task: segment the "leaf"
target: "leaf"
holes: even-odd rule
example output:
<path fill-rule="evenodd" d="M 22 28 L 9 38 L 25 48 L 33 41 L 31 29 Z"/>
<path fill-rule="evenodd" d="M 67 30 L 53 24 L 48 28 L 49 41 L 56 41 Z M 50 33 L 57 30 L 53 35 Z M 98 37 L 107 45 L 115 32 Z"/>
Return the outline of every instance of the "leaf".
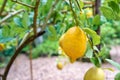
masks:
<path fill-rule="evenodd" d="M 49 32 L 50 30 L 51 34 L 49 37 L 50 40 L 56 40 L 57 38 L 57 33 L 55 27 L 52 25 L 49 26 Z"/>
<path fill-rule="evenodd" d="M 101 59 L 98 57 L 94 57 L 89 60 L 96 66 L 99 67 L 101 67 Z"/>
<path fill-rule="evenodd" d="M 93 51 L 90 46 L 90 43 L 88 43 L 87 46 L 87 50 L 85 56 L 88 58 L 92 58 L 93 56 Z"/>
<path fill-rule="evenodd" d="M 7 37 L 3 37 L 5 38 L 0 38 L 0 43 L 5 43 L 14 39 L 15 38 Z"/>
<path fill-rule="evenodd" d="M 108 4 L 113 10 L 114 11 L 118 13 L 119 13 L 120 9 L 119 10 L 119 6 L 115 1 L 111 1 L 109 2 L 108 3 Z"/>
<path fill-rule="evenodd" d="M 113 72 L 116 71 L 112 68 L 103 68 L 104 70 L 108 70 Z"/>
<path fill-rule="evenodd" d="M 113 10 L 109 7 L 105 6 L 101 6 L 100 9 L 103 15 L 108 19 L 114 19 L 115 17 Z"/>
<path fill-rule="evenodd" d="M 21 22 L 20 18 L 14 18 L 14 21 L 17 26 L 22 27 L 23 27 Z"/>
<path fill-rule="evenodd" d="M 103 47 L 102 47 L 99 53 L 99 56 L 104 56 L 106 51 L 106 46 L 105 46 Z"/>
<path fill-rule="evenodd" d="M 92 58 L 93 56 L 93 51 L 94 50 L 91 49 L 87 50 L 87 51 L 85 55 L 87 58 Z"/>
<path fill-rule="evenodd" d="M 114 61 L 109 59 L 105 59 L 105 60 L 114 66 L 118 69 L 120 70 L 120 64 Z"/>
<path fill-rule="evenodd" d="M 29 17 L 27 12 L 26 11 L 23 15 L 22 23 L 25 29 L 26 28 L 29 26 Z"/>
<path fill-rule="evenodd" d="M 114 80 L 120 80 L 120 72 L 116 74 Z"/>
<path fill-rule="evenodd" d="M 4 26 L 2 30 L 2 34 L 4 37 L 8 37 L 10 33 L 10 27 L 8 26 Z"/>
<path fill-rule="evenodd" d="M 80 8 L 82 9 L 84 6 L 84 4 L 82 0 L 80 0 Z"/>
<path fill-rule="evenodd" d="M 86 14 L 85 16 L 84 12 L 81 12 L 80 16 L 80 20 L 83 22 L 87 21 L 86 20 Z"/>
<path fill-rule="evenodd" d="M 84 28 L 84 31 L 91 36 L 93 41 L 93 45 L 98 45 L 100 42 L 100 36 L 93 30 L 89 28 Z"/>
<path fill-rule="evenodd" d="M 96 15 L 93 19 L 93 25 L 98 25 L 96 26 L 100 25 L 100 15 Z"/>

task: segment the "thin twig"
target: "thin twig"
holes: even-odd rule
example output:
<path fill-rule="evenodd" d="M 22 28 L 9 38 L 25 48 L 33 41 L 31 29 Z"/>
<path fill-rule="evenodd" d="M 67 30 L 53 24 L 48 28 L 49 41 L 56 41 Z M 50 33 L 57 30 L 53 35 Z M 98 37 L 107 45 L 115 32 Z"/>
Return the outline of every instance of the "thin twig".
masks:
<path fill-rule="evenodd" d="M 55 1 L 52 6 L 51 9 L 50 9 L 48 14 L 46 18 L 45 19 L 44 23 L 42 27 L 42 30 L 44 30 L 47 24 L 47 22 L 49 19 L 55 7 L 55 5 L 58 5 L 56 4 L 60 1 L 59 0 L 55 0 Z"/>
<path fill-rule="evenodd" d="M 94 8 L 93 4 L 92 6 L 84 6 L 83 9 L 90 8 Z"/>
<path fill-rule="evenodd" d="M 30 43 L 30 51 L 29 49 L 30 53 L 30 58 L 29 56 L 30 64 L 30 70 L 31 80 L 33 80 L 33 72 L 32 59 L 32 43 Z"/>
<path fill-rule="evenodd" d="M 7 2 L 7 0 L 4 0 L 3 4 L 0 10 L 0 17 L 2 13 L 3 12 Z"/>
<path fill-rule="evenodd" d="M 0 19 L 0 24 L 4 22 L 10 18 L 16 15 L 17 14 L 18 14 L 24 11 L 23 9 L 16 11 L 12 13 L 10 13 L 1 20 Z"/>
<path fill-rule="evenodd" d="M 83 1 L 84 4 L 89 4 L 94 5 L 95 4 L 94 1 Z"/>
<path fill-rule="evenodd" d="M 15 0 L 11 0 L 11 1 L 22 5 L 30 8 L 34 8 L 34 6 L 29 5 L 19 1 Z"/>
<path fill-rule="evenodd" d="M 31 42 L 33 41 L 38 37 L 44 34 L 46 32 L 44 31 L 40 31 L 40 32 L 36 34 L 38 35 L 34 35 L 25 40 L 16 50 L 14 54 L 10 60 L 6 68 L 5 67 L 4 77 L 3 75 L 3 80 L 6 80 L 7 76 L 12 65 L 18 55 L 23 48 Z"/>
<path fill-rule="evenodd" d="M 79 0 L 76 0 L 76 2 L 78 6 L 80 11 L 82 11 L 82 10 L 78 1 Z"/>
<path fill-rule="evenodd" d="M 73 14 L 76 24 L 77 27 L 79 25 L 79 21 L 77 20 L 77 16 L 73 9 L 71 0 L 69 0 L 71 10 L 73 13 Z"/>
<path fill-rule="evenodd" d="M 39 5 L 40 1 L 41 0 L 37 0 L 35 5 L 34 12 L 34 16 L 33 25 L 33 29 L 35 36 L 37 32 L 37 22 L 38 10 Z"/>
<path fill-rule="evenodd" d="M 3 75 L 4 74 L 0 74 L 1 78 Z"/>

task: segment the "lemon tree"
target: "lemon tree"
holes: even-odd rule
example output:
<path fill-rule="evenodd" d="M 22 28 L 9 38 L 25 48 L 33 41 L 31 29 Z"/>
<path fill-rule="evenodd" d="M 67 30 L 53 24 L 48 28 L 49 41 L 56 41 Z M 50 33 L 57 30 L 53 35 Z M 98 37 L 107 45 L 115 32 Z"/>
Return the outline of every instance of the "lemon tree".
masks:
<path fill-rule="evenodd" d="M 119 26 L 120 14 L 119 0 L 102 0 L 101 5 L 99 8 L 101 15 L 98 14 L 96 15 L 93 8 L 93 5 L 95 9 L 97 5 L 95 5 L 95 0 L 85 2 L 81 0 L 1 0 L 0 3 L 0 53 L 4 53 L 4 57 L 7 53 L 7 55 L 11 55 L 12 57 L 8 63 L 7 67 L 2 77 L 3 80 L 6 80 L 8 74 L 11 66 L 13 62 L 22 49 L 26 46 L 31 42 L 35 42 L 34 41 L 37 37 L 42 36 L 46 40 L 58 41 L 59 43 L 59 47 L 61 48 L 62 56 L 69 58 L 70 62 L 74 62 L 79 58 L 89 58 L 92 63 L 93 63 L 95 67 L 91 68 L 86 72 L 85 76 L 91 76 L 88 74 L 91 73 L 96 72 L 96 78 L 92 77 L 95 79 L 99 80 L 100 79 L 104 79 L 104 73 L 101 67 L 102 63 L 101 59 L 102 60 L 103 60 L 107 57 L 105 57 L 105 52 L 110 52 L 106 51 L 106 46 L 103 47 L 104 43 L 103 39 L 105 38 L 108 43 L 109 38 L 106 38 L 106 35 L 110 36 L 109 33 L 111 32 L 106 33 L 107 31 L 111 31 L 108 27 L 106 31 L 101 31 L 102 33 L 102 38 L 98 33 L 99 29 L 105 26 L 105 29 L 108 25 L 106 24 L 114 25 L 111 23 L 115 23 L 115 25 Z M 112 37 L 115 38 L 116 35 L 119 37 L 118 33 L 119 35 L 120 29 L 118 28 L 117 27 L 117 32 L 113 30 L 111 34 L 115 33 L 117 34 Z M 63 64 L 58 62 L 57 66 L 59 70 L 63 68 Z M 101 49 L 96 48 L 101 42 Z M 115 66 L 120 67 L 116 64 L 113 65 Z M 100 70 L 101 74 L 97 74 Z M 102 75 L 101 77 L 97 76 L 98 75 Z M 112 61 L 107 61 L 110 62 Z"/>

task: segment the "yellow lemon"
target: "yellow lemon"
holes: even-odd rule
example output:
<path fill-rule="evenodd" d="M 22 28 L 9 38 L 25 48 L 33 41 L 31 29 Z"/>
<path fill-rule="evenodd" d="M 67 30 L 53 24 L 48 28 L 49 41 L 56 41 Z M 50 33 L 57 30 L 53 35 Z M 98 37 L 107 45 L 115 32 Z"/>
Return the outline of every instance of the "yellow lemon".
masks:
<path fill-rule="evenodd" d="M 4 50 L 5 46 L 3 43 L 0 43 L 0 51 Z"/>
<path fill-rule="evenodd" d="M 89 18 L 93 16 L 93 15 L 92 11 L 88 11 L 86 14 L 87 18 Z"/>
<path fill-rule="evenodd" d="M 60 62 L 58 62 L 56 66 L 58 68 L 56 69 L 62 70 L 63 68 L 63 64 Z"/>
<path fill-rule="evenodd" d="M 72 26 L 69 30 L 68 28 L 68 31 L 62 35 L 59 41 L 59 44 L 62 49 L 65 53 L 70 59 L 71 62 L 73 62 L 78 58 L 82 57 L 84 54 L 86 50 L 87 39 L 85 34 L 83 30 L 77 26 L 73 27 Z"/>
<path fill-rule="evenodd" d="M 85 73 L 84 80 L 105 80 L 105 76 L 104 72 L 102 68 L 94 67 L 91 68 Z"/>

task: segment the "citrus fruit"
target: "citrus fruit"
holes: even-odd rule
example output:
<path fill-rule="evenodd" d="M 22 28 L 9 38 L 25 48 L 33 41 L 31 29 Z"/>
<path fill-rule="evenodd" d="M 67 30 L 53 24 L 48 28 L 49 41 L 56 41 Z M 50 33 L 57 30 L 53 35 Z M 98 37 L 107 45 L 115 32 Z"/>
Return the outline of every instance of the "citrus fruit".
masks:
<path fill-rule="evenodd" d="M 120 73 L 117 73 L 115 77 L 115 80 L 120 80 Z"/>
<path fill-rule="evenodd" d="M 82 57 L 84 54 L 86 50 L 87 38 L 83 30 L 77 26 L 73 27 L 71 27 L 71 28 L 67 30 L 67 32 L 62 35 L 59 41 L 59 44 L 62 49 L 65 53 L 70 59 L 71 62 L 73 62 L 78 58 Z"/>
<path fill-rule="evenodd" d="M 3 43 L 0 43 L 0 51 L 4 50 L 5 46 Z"/>
<path fill-rule="evenodd" d="M 89 18 L 93 16 L 93 15 L 92 11 L 88 11 L 86 14 L 87 18 Z"/>
<path fill-rule="evenodd" d="M 58 62 L 56 66 L 57 66 L 57 69 L 62 70 L 63 68 L 63 64 L 60 62 Z"/>
<path fill-rule="evenodd" d="M 85 73 L 84 80 L 105 80 L 105 76 L 104 72 L 102 68 L 94 67 L 91 68 Z"/>

